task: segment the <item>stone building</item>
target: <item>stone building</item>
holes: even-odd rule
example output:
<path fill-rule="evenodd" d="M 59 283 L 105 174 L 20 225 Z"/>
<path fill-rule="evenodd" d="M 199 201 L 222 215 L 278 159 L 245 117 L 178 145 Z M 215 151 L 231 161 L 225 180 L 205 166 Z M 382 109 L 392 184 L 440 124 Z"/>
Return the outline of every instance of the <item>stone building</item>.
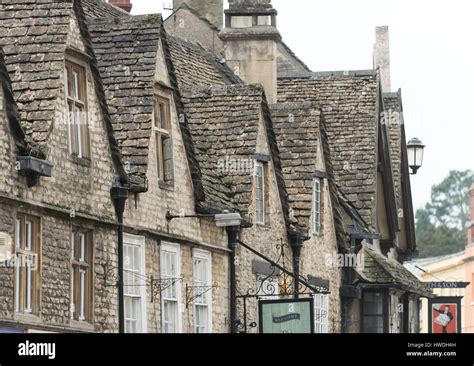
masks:
<path fill-rule="evenodd" d="M 409 258 L 416 249 L 413 212 L 407 158 L 401 92 L 392 93 L 390 83 L 390 65 L 388 27 L 377 27 L 374 51 L 374 70 L 312 73 L 286 46 L 287 53 L 281 53 L 281 37 L 276 26 L 277 13 L 267 1 L 234 1 L 225 12 L 226 23 L 219 35 L 222 41 L 224 58 L 235 73 L 248 83 L 258 82 L 263 85 L 271 103 L 275 105 L 271 110 L 277 136 L 281 133 L 280 151 L 283 169 L 286 173 L 298 171 L 298 162 L 304 166 L 308 162 L 298 159 L 302 146 L 293 145 L 294 151 L 288 148 L 293 141 L 303 145 L 302 140 L 314 136 L 314 143 L 318 144 L 321 138 L 316 134 L 300 134 L 293 140 L 290 135 L 298 124 L 304 122 L 304 130 L 308 131 L 311 118 L 319 113 L 327 134 L 327 156 L 315 153 L 313 173 L 329 177 L 326 186 L 334 185 L 331 221 L 336 224 L 331 236 L 339 235 L 341 243 L 327 245 L 329 252 L 337 247 L 342 253 L 359 255 L 370 265 L 353 271 L 344 270 L 344 285 L 335 303 L 342 303 L 341 330 L 348 332 L 370 331 L 395 332 L 416 331 L 418 319 L 418 298 L 433 295 L 399 264 Z M 174 15 L 164 22 L 169 32 L 192 41 L 192 34 L 218 31 L 201 23 L 186 21 L 192 16 L 203 18 L 210 11 L 202 4 L 194 9 L 186 5 L 186 12 L 176 6 Z M 297 174 L 285 174 L 289 205 L 301 210 L 305 194 L 292 197 L 293 192 L 298 193 L 298 187 L 303 192 L 302 182 L 305 178 L 304 168 Z M 381 313 L 374 317 L 364 315 L 364 303 L 373 301 L 380 305 Z M 311 262 L 321 271 L 320 261 L 324 252 L 320 250 Z M 291 108 L 301 114 L 304 109 L 312 111 L 298 121 Z M 289 129 L 290 137 L 278 129 L 279 124 Z M 182 28 L 178 29 L 171 23 L 184 19 Z M 364 325 L 364 320 L 376 319 L 375 324 Z M 336 229 L 341 219 L 343 224 L 341 233 Z M 307 213 L 299 223 L 307 222 Z M 324 157 L 326 168 L 320 162 Z M 328 166 L 333 174 L 327 173 Z M 328 244 L 328 236 L 323 239 Z"/>
<path fill-rule="evenodd" d="M 5 0 L 0 4 L 1 152 L 0 211 L 0 250 L 12 253 L 0 268 L 0 329 L 7 331 L 55 331 L 193 333 L 258 332 L 258 306 L 261 300 L 298 297 L 314 299 L 314 328 L 316 332 L 406 332 L 415 330 L 418 297 L 431 295 L 400 263 L 411 256 L 416 247 L 400 93 L 389 91 L 386 29 L 379 29 L 373 71 L 314 73 L 284 44 L 277 27 L 277 12 L 268 1 L 247 0 L 231 1 L 223 16 L 223 1 L 176 0 L 173 14 L 163 22 L 161 15 L 130 16 L 130 0 L 99 1 Z M 219 220 L 223 215 L 238 220 L 228 227 Z M 372 302 L 382 311 L 374 315 L 366 312 Z M 395 123 L 386 123 L 386 113 L 400 117 Z M 363 258 L 364 263 L 345 263 L 346 258 Z M 15 259 L 34 258 L 23 265 Z"/>

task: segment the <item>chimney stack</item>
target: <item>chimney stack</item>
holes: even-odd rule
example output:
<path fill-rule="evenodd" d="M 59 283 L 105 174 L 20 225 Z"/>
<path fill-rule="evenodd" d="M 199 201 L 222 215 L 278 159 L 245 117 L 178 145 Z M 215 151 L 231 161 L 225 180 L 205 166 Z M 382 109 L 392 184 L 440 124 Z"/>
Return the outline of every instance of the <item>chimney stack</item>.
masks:
<path fill-rule="evenodd" d="M 262 84 L 269 103 L 277 103 L 277 45 L 281 40 L 281 36 L 276 27 L 276 20 L 277 12 L 272 6 L 269 0 L 229 0 L 229 9 L 225 11 L 225 27 L 219 36 L 224 41 L 225 56 L 226 62 L 234 71 L 241 78 L 248 84 Z"/>
<path fill-rule="evenodd" d="M 374 69 L 378 67 L 380 71 L 382 90 L 383 93 L 389 92 L 391 91 L 390 70 L 390 53 L 389 34 L 389 30 L 388 26 L 376 26 L 376 41 L 374 47 L 373 57 Z"/>
<path fill-rule="evenodd" d="M 111 4 L 116 6 L 130 13 L 132 6 L 131 0 L 109 0 L 108 2 Z"/>
<path fill-rule="evenodd" d="M 468 246 L 473 245 L 474 245 L 474 185 L 473 183 L 469 190 L 470 200 L 470 208 L 471 216 L 470 214 L 471 219 L 468 228 L 468 235 L 467 233 L 468 241 Z"/>

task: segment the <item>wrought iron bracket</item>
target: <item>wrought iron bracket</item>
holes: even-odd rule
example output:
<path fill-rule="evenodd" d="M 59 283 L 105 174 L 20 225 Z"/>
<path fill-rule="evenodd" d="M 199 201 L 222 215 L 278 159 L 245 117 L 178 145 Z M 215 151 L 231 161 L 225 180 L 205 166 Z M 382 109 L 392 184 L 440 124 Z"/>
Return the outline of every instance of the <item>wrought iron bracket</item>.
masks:
<path fill-rule="evenodd" d="M 217 284 L 214 284 L 210 286 L 193 286 L 186 284 L 186 308 L 188 309 L 189 305 L 197 299 L 202 297 L 207 293 L 212 290 L 212 289 L 217 288 Z"/>

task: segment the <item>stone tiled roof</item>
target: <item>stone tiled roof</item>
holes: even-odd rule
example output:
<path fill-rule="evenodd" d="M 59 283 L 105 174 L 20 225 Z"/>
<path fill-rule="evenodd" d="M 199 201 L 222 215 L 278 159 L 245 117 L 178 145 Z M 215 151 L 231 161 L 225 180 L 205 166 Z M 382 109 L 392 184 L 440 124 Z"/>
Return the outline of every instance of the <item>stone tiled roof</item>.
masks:
<path fill-rule="evenodd" d="M 238 211 L 245 217 L 251 220 L 248 210 L 251 203 L 254 172 L 254 162 L 257 149 L 257 137 L 260 120 L 263 116 L 279 189 L 285 217 L 289 228 L 287 196 L 285 185 L 281 171 L 281 165 L 271 120 L 263 89 L 259 86 L 232 85 L 230 86 L 214 86 L 204 89 L 192 89 L 183 94 L 183 99 L 195 148 L 195 152 L 202 172 L 202 182 L 205 194 L 205 200 L 201 205 L 208 211 L 220 211 L 225 210 Z"/>
<path fill-rule="evenodd" d="M 412 273 L 395 259 L 386 257 L 370 249 L 364 249 L 364 264 L 363 269 L 357 271 L 361 282 L 377 286 L 378 285 L 388 285 L 399 288 L 403 290 L 418 294 L 422 296 L 433 297 L 432 291 Z"/>
<path fill-rule="evenodd" d="M 101 77 L 105 90 L 105 94 L 115 133 L 115 137 L 121 149 L 124 161 L 130 168 L 130 174 L 142 176 L 146 174 L 148 159 L 148 150 L 152 127 L 152 117 L 154 98 L 154 84 L 155 68 L 161 30 L 161 17 L 157 15 L 130 17 L 89 19 L 89 30 Z"/>
<path fill-rule="evenodd" d="M 90 18 L 111 17 L 118 17 L 129 16 L 130 14 L 122 9 L 118 7 L 108 3 L 103 0 L 81 0 L 82 6 L 84 10 L 86 17 Z"/>
<path fill-rule="evenodd" d="M 285 179 L 290 207 L 295 218 L 299 224 L 308 228 L 312 207 L 312 189 L 316 163 L 321 152 L 319 148 L 320 140 L 319 126 L 320 118 L 320 112 L 317 105 L 313 105 L 309 102 L 301 103 L 282 103 L 270 105 L 273 124 L 279 148 L 283 174 Z"/>
<path fill-rule="evenodd" d="M 398 93 L 383 93 L 384 120 L 386 125 L 389 137 L 390 154 L 392 165 L 392 169 L 397 200 L 400 208 L 401 189 L 400 184 L 401 162 L 401 124 L 400 126 L 401 118 L 401 105 Z"/>
<path fill-rule="evenodd" d="M 226 64 L 222 64 L 220 60 L 212 53 L 206 50 L 198 44 L 184 40 L 175 36 L 167 35 L 170 47 L 171 55 L 180 89 L 187 89 L 195 87 L 201 87 L 213 85 L 238 84 L 242 84 L 241 79 L 234 75 L 232 71 Z"/>
<path fill-rule="evenodd" d="M 244 215 L 248 215 L 248 208 L 251 202 L 253 178 L 253 161 L 255 157 L 258 131 L 262 100 L 262 90 L 258 88 L 252 88 L 244 86 L 215 86 L 206 90 L 194 89 L 183 94 L 183 99 L 190 129 L 194 143 L 195 152 L 201 169 L 203 184 L 206 198 L 203 204 L 206 209 L 218 211 L 226 210 L 239 211 Z M 225 159 L 242 162 L 242 169 L 228 169 L 225 165 Z M 248 163 L 247 170 L 243 163 Z"/>
<path fill-rule="evenodd" d="M 25 140 L 25 135 L 21 125 L 20 119 L 17 106 L 15 102 L 9 74 L 8 75 L 7 66 L 4 57 L 3 49 L 0 46 L 0 86 L 3 90 L 3 96 L 6 101 L 5 106 L 6 110 L 6 114 L 8 119 L 10 130 L 15 140 L 15 142 L 21 153 L 31 153 L 27 151 L 28 145 Z M 0 103 L 3 103 L 2 99 Z"/>
<path fill-rule="evenodd" d="M 45 148 L 53 125 L 56 100 L 59 94 L 62 81 L 67 36 L 69 29 L 70 17 L 72 13 L 72 3 L 35 0 L 16 1 L 12 0 L 3 0 L 0 4 L 0 45 L 3 49 L 5 56 L 5 62 L 11 79 L 14 98 L 17 105 L 22 125 L 29 141 Z"/>
<path fill-rule="evenodd" d="M 337 185 L 359 212 L 366 222 L 372 223 L 375 206 L 377 159 L 376 153 L 377 139 L 377 120 L 378 78 L 375 72 L 369 71 L 365 72 L 315 73 L 299 76 L 290 76 L 278 79 L 278 97 L 280 102 L 297 102 L 306 101 L 319 103 L 325 118 L 332 162 Z"/>

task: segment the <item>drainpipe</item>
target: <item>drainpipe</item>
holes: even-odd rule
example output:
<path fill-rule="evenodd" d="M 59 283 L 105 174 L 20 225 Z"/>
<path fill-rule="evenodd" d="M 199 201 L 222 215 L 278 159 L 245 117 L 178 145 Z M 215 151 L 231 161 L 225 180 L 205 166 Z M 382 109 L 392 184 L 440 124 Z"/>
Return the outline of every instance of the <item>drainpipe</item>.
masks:
<path fill-rule="evenodd" d="M 230 332 L 236 334 L 237 332 L 237 326 L 239 322 L 237 318 L 237 300 L 236 267 L 236 254 L 237 240 L 240 229 L 241 228 L 237 226 L 227 227 L 228 245 L 231 252 L 229 258 L 230 280 L 230 319 L 231 317 Z"/>
<path fill-rule="evenodd" d="M 118 299 L 119 321 L 119 333 L 125 333 L 124 299 L 123 265 L 123 216 L 125 208 L 125 204 L 128 197 L 128 189 L 120 186 L 113 186 L 111 190 L 111 195 L 114 205 L 116 215 L 118 223 L 118 269 L 119 273 L 118 288 Z"/>
<path fill-rule="evenodd" d="M 310 239 L 305 237 L 300 233 L 296 232 L 292 232 L 289 236 L 290 244 L 292 251 L 292 261 L 293 271 L 295 278 L 294 287 L 293 292 L 294 290 L 294 297 L 295 299 L 299 298 L 299 289 L 300 285 L 299 278 L 300 274 L 301 252 L 303 245 L 303 241 Z"/>

